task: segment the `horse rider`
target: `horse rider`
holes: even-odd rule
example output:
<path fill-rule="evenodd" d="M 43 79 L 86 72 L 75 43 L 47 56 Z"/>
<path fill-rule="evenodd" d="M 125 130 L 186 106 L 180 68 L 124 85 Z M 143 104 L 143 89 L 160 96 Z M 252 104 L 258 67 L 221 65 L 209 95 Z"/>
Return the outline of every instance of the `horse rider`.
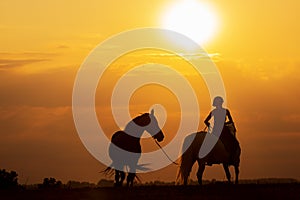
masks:
<path fill-rule="evenodd" d="M 229 152 L 230 156 L 230 162 L 232 161 L 232 157 L 235 152 L 238 145 L 239 145 L 236 136 L 235 138 L 236 129 L 231 115 L 229 110 L 227 108 L 223 108 L 223 103 L 224 101 L 222 97 L 218 96 L 216 97 L 215 97 L 213 101 L 213 105 L 215 108 L 209 114 L 206 118 L 204 122 L 208 128 L 209 126 L 210 128 L 210 122 L 209 122 L 212 117 L 214 118 L 214 125 L 211 131 L 212 133 L 213 134 L 219 136 L 220 139 L 223 143 L 227 151 Z M 207 163 L 210 165 L 213 163 Z"/>
<path fill-rule="evenodd" d="M 223 126 L 232 124 L 234 129 L 234 134 L 236 131 L 232 117 L 229 110 L 227 108 L 223 108 L 223 103 L 224 101 L 222 97 L 218 96 L 214 98 L 213 102 L 213 106 L 217 108 L 213 109 L 206 118 L 204 122 L 207 127 L 210 127 L 210 122 L 209 122 L 212 117 L 214 118 L 214 125 L 219 124 L 223 125 Z M 215 133 L 215 131 L 213 128 L 212 133 Z M 226 120 L 226 116 L 228 120 L 227 122 Z M 224 125 L 220 123 L 224 122 Z"/>

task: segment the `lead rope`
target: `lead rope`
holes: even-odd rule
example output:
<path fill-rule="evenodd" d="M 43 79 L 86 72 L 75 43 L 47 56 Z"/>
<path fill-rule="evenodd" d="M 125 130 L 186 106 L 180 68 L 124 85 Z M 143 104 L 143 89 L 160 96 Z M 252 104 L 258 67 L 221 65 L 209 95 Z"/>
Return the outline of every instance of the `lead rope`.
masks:
<path fill-rule="evenodd" d="M 166 156 L 168 159 L 169 160 L 174 164 L 176 165 L 180 165 L 179 164 L 172 160 L 164 150 L 158 142 L 154 139 L 155 142 L 162 151 Z"/>
<path fill-rule="evenodd" d="M 169 160 L 174 164 L 176 165 L 180 165 L 179 164 L 172 160 L 164 150 L 158 142 L 154 139 L 155 142 L 162 151 L 166 156 L 168 159 Z M 205 126 L 206 127 L 202 130 L 205 131 L 207 131 L 205 130 L 209 127 Z"/>

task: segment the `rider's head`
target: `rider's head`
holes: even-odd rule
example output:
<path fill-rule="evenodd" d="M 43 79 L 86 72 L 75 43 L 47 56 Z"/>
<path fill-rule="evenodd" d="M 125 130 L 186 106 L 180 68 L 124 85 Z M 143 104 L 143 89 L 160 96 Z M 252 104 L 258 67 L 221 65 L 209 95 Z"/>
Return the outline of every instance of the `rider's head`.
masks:
<path fill-rule="evenodd" d="M 214 98 L 213 102 L 213 106 L 218 107 L 218 106 L 222 106 L 222 105 L 224 101 L 222 97 L 218 96 Z"/>

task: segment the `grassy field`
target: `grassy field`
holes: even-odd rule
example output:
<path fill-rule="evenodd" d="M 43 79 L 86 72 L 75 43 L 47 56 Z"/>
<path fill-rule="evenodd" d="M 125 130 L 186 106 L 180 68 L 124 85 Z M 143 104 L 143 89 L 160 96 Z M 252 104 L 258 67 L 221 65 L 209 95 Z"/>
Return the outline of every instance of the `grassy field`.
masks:
<path fill-rule="evenodd" d="M 231 185 L 224 183 L 219 183 L 217 184 L 213 184 L 203 185 L 202 187 L 193 185 L 187 186 L 136 186 L 132 188 L 128 188 L 124 187 L 120 188 L 108 187 L 92 188 L 70 189 L 48 189 L 22 190 L 0 191 L 0 199 L 43 199 L 47 200 L 68 199 L 72 200 L 81 199 L 125 199 L 139 199 L 143 200 L 154 199 L 158 200 L 161 199 L 189 199 L 187 200 L 196 199 L 271 199 L 300 199 L 300 183 L 270 184 L 249 184 Z"/>

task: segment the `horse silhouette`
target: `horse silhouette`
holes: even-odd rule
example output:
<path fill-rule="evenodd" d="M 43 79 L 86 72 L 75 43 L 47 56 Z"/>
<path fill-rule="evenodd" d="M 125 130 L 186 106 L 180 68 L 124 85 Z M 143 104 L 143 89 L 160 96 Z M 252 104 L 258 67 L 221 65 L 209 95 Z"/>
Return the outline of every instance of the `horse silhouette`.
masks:
<path fill-rule="evenodd" d="M 182 149 L 183 154 L 180 158 L 179 168 L 177 173 L 177 177 L 176 179 L 177 183 L 187 185 L 188 178 L 190 174 L 191 168 L 197 160 L 198 166 L 197 177 L 199 185 L 202 185 L 202 178 L 204 170 L 206 165 L 222 164 L 226 174 L 228 181 L 231 182 L 231 175 L 229 170 L 229 166 L 233 165 L 235 169 L 235 183 L 238 184 L 239 167 L 241 150 L 240 146 L 235 136 L 230 133 L 225 125 L 219 139 L 213 134 L 208 133 L 203 131 L 191 134 L 186 137 L 183 144 Z M 199 155 L 199 150 L 203 143 L 205 137 L 208 137 L 213 140 L 217 140 L 217 142 L 212 150 L 209 154 L 204 157 L 200 159 L 198 155 Z"/>
<path fill-rule="evenodd" d="M 141 155 L 141 150 L 140 139 L 145 130 L 152 135 L 151 136 L 159 142 L 160 142 L 164 139 L 164 135 L 162 131 L 159 127 L 157 120 L 154 115 L 154 110 L 152 109 L 150 113 L 145 113 L 138 116 L 128 123 L 123 131 L 118 131 L 113 134 L 109 148 L 109 155 L 113 163 L 104 171 L 108 172 L 114 169 L 115 171 L 115 186 L 122 186 L 125 179 L 125 169 L 126 167 L 128 172 L 127 179 L 127 186 L 133 186 L 133 182 L 136 175 L 136 169 L 145 170 L 144 166 L 138 165 L 138 161 Z"/>

